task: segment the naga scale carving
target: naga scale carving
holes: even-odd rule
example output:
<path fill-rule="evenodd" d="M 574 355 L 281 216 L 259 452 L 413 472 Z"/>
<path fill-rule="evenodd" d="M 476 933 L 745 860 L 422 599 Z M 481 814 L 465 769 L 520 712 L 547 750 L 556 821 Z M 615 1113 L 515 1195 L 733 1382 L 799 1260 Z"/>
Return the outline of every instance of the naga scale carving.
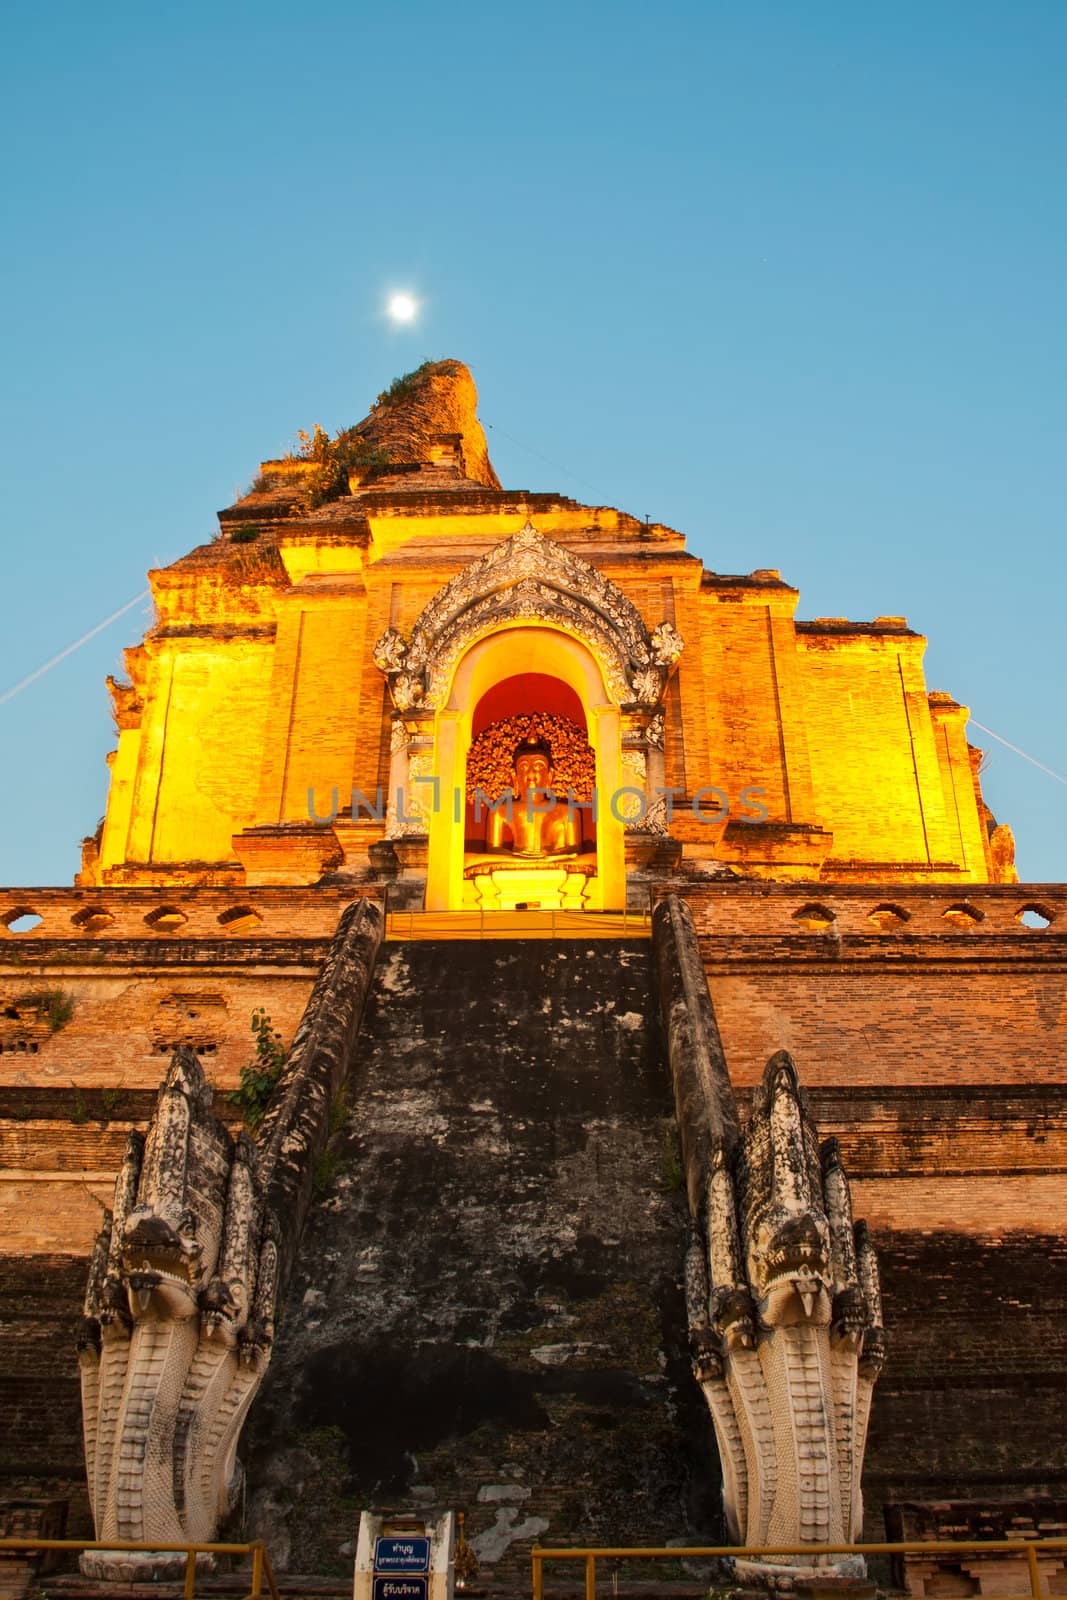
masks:
<path fill-rule="evenodd" d="M 437 706 L 446 690 L 456 661 L 473 643 L 505 622 L 527 618 L 551 622 L 587 642 L 604 669 L 612 695 L 621 704 L 657 705 L 684 646 L 672 624 L 664 621 L 650 635 L 631 601 L 594 567 L 540 534 L 529 521 L 515 536 L 501 542 L 450 580 L 427 605 L 414 625 L 409 645 L 395 629 L 388 629 L 374 646 L 374 660 L 388 680 L 397 710 Z"/>
<path fill-rule="evenodd" d="M 714 1152 L 708 1178 L 704 1228 L 697 1226 L 688 1252 L 686 1282 L 694 1370 L 712 1414 L 723 1468 L 725 1509 L 731 1538 L 751 1546 L 851 1542 L 859 1538 L 863 1524 L 860 1479 L 873 1388 L 885 1356 L 877 1266 L 865 1223 L 853 1224 L 848 1183 L 834 1138 L 819 1146 L 791 1058 L 783 1051 L 769 1060 L 748 1124 L 732 1159 L 721 1145 Z"/>
<path fill-rule="evenodd" d="M 79 1352 L 88 1479 L 99 1540 L 206 1542 L 237 1501 L 241 1478 L 235 1445 L 271 1352 L 279 1263 L 276 1230 L 264 1208 L 254 1169 L 255 1147 L 245 1131 L 234 1140 L 211 1110 L 212 1094 L 191 1048 L 178 1048 L 161 1088 L 149 1135 L 132 1132 L 116 1187 L 113 1212 L 107 1213 L 93 1255 Z M 84 1572 L 114 1578 L 116 1562 L 134 1572 L 142 1558 L 92 1552 L 83 1559 Z"/>
<path fill-rule="evenodd" d="M 381 912 L 365 900 L 345 909 L 255 1142 L 243 1129 L 234 1139 L 213 1111 L 211 1090 L 190 1047 L 179 1046 L 164 1079 L 147 1136 L 133 1131 L 91 1262 L 79 1351 L 87 1475 L 97 1540 L 146 1543 L 210 1542 L 239 1495 L 242 1475 L 236 1452 L 242 1427 L 272 1353 L 275 1306 L 295 1254 L 310 1198 L 313 1166 L 327 1138 L 330 1105 L 349 1068 L 363 1004 L 382 932 Z M 109 1582 L 160 1576 L 184 1563 L 184 1556 L 104 1550 L 83 1555 L 82 1572 Z"/>
<path fill-rule="evenodd" d="M 694 1371 L 711 1412 L 722 1466 L 725 1514 L 731 1539 L 753 1547 L 855 1542 L 862 1529 L 861 1473 L 873 1390 L 885 1350 L 877 1260 L 864 1222 L 853 1222 L 849 1188 L 836 1139 L 819 1143 L 789 1054 L 773 1055 L 755 1092 L 747 1126 L 740 1123 L 690 913 L 673 895 L 656 908 L 654 936 L 693 1226 L 686 1264 L 687 1309 Z M 790 1567 L 835 1566 L 841 1578 L 862 1575 L 862 1562 L 801 1555 L 750 1565 L 769 1586 Z"/>

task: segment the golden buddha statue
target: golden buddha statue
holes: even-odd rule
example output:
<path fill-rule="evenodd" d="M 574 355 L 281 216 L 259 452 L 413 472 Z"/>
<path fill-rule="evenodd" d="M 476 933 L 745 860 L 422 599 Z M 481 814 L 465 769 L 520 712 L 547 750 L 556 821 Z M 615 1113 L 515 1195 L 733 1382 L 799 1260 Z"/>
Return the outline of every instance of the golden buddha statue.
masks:
<path fill-rule="evenodd" d="M 513 754 L 515 780 L 511 805 L 489 813 L 486 827 L 486 845 L 489 850 L 510 852 L 526 859 L 574 853 L 579 848 L 580 834 L 577 809 L 564 802 L 555 802 L 552 786 L 554 775 L 551 748 L 542 738 L 530 737 L 517 746 Z M 546 804 L 550 795 L 554 804 Z"/>

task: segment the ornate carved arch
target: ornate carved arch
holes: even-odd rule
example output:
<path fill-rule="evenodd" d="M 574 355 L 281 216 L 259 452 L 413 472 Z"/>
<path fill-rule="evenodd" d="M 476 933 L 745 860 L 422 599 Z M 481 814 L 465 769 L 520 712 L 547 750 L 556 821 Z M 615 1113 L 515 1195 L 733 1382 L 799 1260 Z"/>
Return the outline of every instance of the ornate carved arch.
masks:
<path fill-rule="evenodd" d="M 450 580 L 426 606 L 413 627 L 410 644 L 391 628 L 375 644 L 374 659 L 388 680 L 397 709 L 433 708 L 442 704 L 457 660 L 478 639 L 512 621 L 535 620 L 550 622 L 587 643 L 601 663 L 610 692 L 620 706 L 658 704 L 684 643 L 671 623 L 663 621 L 650 635 L 630 599 L 593 566 L 540 534 L 529 521 L 515 536 L 501 542 Z"/>

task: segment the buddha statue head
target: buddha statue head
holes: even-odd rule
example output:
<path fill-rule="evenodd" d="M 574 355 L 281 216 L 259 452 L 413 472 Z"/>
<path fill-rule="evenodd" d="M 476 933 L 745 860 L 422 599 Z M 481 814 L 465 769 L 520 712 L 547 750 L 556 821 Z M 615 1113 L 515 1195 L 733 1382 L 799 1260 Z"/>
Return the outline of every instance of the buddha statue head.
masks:
<path fill-rule="evenodd" d="M 505 811 L 493 811 L 487 821 L 486 841 L 489 848 L 509 850 L 518 856 L 535 857 L 574 853 L 580 842 L 580 829 L 575 808 L 555 796 L 553 789 L 554 771 L 551 747 L 541 734 L 532 734 L 520 741 L 511 754 L 515 773 L 512 802 Z"/>
<path fill-rule="evenodd" d="M 540 792 L 551 786 L 554 774 L 551 747 L 541 735 L 530 735 L 516 746 L 512 756 L 515 773 L 515 790 L 517 795 L 524 797 L 529 790 Z"/>

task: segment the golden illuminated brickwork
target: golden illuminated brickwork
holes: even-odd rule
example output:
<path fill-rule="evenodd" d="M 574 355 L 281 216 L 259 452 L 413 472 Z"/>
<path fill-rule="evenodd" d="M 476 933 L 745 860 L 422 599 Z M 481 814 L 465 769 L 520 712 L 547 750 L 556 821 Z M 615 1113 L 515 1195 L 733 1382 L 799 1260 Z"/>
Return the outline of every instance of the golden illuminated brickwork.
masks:
<path fill-rule="evenodd" d="M 965 733 L 966 711 L 944 694 L 927 692 L 922 664 L 925 641 L 900 618 L 795 620 L 798 593 L 773 570 L 729 577 L 706 571 L 675 531 L 610 509 L 500 489 L 487 459 L 469 372 L 458 363 L 441 363 L 379 403 L 343 444 L 350 491 L 308 509 L 306 485 L 319 465 L 303 459 L 265 462 L 254 490 L 220 516 L 221 536 L 150 577 L 159 618 L 142 645 L 127 652 L 130 685 L 112 685 L 119 735 L 103 837 L 87 849 L 83 883 L 312 884 L 326 872 L 428 879 L 427 905 L 458 905 L 461 864 L 432 816 L 454 810 L 449 826 L 463 830 L 451 791 L 468 791 L 486 739 L 477 704 L 515 682 L 499 717 L 569 715 L 593 747 L 601 813 L 600 904 L 621 904 L 651 832 L 667 838 L 669 858 L 698 873 L 716 862 L 760 878 L 975 882 L 1012 877 L 1004 830 L 993 853 Z M 448 621 L 414 701 L 390 691 L 406 680 L 389 653 L 405 650 L 422 618 L 431 630 L 468 578 L 503 644 L 489 667 L 472 665 L 488 628 Z M 494 612 L 483 564 L 527 529 L 504 604 Z M 681 649 L 650 689 L 640 658 L 618 669 L 642 629 L 654 663 L 660 627 Z M 642 831 L 639 798 L 612 800 L 626 786 L 666 800 Z M 582 605 L 617 612 L 601 631 L 577 616 Z M 400 824 L 394 816 L 397 786 L 404 790 Z"/>

